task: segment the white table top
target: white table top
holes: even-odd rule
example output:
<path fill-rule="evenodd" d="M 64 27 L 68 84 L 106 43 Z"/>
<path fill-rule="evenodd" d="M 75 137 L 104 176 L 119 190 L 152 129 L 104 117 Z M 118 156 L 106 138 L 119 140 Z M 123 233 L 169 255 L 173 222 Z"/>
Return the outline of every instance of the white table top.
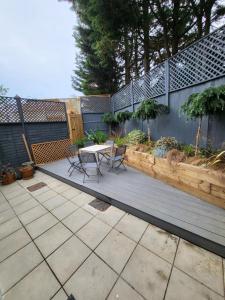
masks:
<path fill-rule="evenodd" d="M 94 145 L 79 149 L 81 150 L 79 151 L 85 152 L 94 153 L 102 151 L 107 149 L 111 149 L 113 147 L 110 145 L 102 144 L 104 145 Z"/>

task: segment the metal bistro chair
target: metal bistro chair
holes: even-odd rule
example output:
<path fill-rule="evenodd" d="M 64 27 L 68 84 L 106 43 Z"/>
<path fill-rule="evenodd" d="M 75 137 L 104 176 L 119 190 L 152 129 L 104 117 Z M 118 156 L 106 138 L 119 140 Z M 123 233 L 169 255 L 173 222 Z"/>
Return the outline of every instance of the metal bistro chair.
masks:
<path fill-rule="evenodd" d="M 122 164 L 124 168 L 126 171 L 126 168 L 124 164 L 125 155 L 126 151 L 126 145 L 122 145 L 124 146 L 121 146 L 117 148 L 116 149 L 115 154 L 110 158 L 111 164 L 111 168 L 114 169 L 112 168 L 116 168 L 118 169 Z M 115 165 L 118 163 L 118 164 L 116 167 Z"/>
<path fill-rule="evenodd" d="M 95 153 L 91 153 L 81 152 L 82 153 L 78 153 L 79 162 L 80 162 L 83 172 L 84 176 L 83 177 L 83 183 L 85 183 L 85 179 L 87 175 L 87 177 L 93 176 L 97 176 L 97 182 L 99 182 L 99 176 L 102 175 L 100 170 L 99 166 Z M 96 174 L 93 175 L 87 172 L 89 170 L 96 170 Z"/>
<path fill-rule="evenodd" d="M 100 163 L 102 162 L 103 158 L 105 158 L 108 164 L 110 160 L 113 155 L 114 147 L 114 141 L 112 140 L 108 140 L 103 144 L 111 146 L 111 149 L 110 150 L 106 150 L 99 153 L 100 157 L 101 155 L 100 159 Z"/>
<path fill-rule="evenodd" d="M 83 172 L 82 167 L 79 160 L 76 159 L 79 150 L 77 146 L 78 145 L 69 145 L 66 151 L 66 157 L 70 165 L 69 170 L 68 168 L 69 175 L 70 177 L 75 169 L 79 171 L 79 172 Z"/>

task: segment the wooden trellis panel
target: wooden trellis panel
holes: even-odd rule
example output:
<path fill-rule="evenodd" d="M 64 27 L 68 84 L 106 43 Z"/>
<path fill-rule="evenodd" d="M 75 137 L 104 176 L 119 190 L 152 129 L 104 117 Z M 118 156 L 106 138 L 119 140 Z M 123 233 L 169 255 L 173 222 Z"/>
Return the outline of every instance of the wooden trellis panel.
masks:
<path fill-rule="evenodd" d="M 35 164 L 39 165 L 40 164 L 44 164 L 50 162 L 51 162 L 65 158 L 65 156 L 66 150 L 71 143 L 70 139 L 66 139 L 64 140 L 60 140 L 35 144 L 32 144 L 32 150 L 34 158 Z"/>

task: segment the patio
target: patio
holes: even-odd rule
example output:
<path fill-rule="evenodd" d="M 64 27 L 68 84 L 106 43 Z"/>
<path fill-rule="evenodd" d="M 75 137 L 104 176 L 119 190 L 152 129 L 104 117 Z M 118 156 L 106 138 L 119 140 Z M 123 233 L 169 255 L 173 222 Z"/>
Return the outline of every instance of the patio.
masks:
<path fill-rule="evenodd" d="M 8 186 L 0 186 L 0 289 L 4 299 L 33 299 L 66 299 L 67 295 L 73 294 L 77 300 L 97 299 L 129 299 L 133 300 L 150 299 L 211 299 L 215 300 L 224 299 L 224 260 L 220 257 L 131 215 L 113 206 L 106 207 L 106 211 L 99 211 L 88 204 L 96 198 L 38 171 L 33 179 L 26 181 L 20 180 Z M 32 192 L 27 191 L 27 187 L 40 182 L 44 182 L 48 185 Z M 116 177 L 121 178 L 122 174 Z M 102 179 L 106 180 L 107 176 Z"/>
<path fill-rule="evenodd" d="M 127 212 L 139 217 L 152 224 L 181 237 L 199 246 L 224 257 L 225 255 L 225 210 L 217 207 L 188 194 L 170 186 L 139 171 L 129 167 L 124 171 L 122 167 L 117 171 L 109 171 L 109 166 L 105 163 L 100 164 L 103 175 L 100 179 L 100 183 L 93 181 L 88 181 L 83 184 L 83 175 L 75 170 L 70 177 L 67 171 L 69 166 L 67 160 L 63 159 L 40 167 L 42 171 L 55 177 L 100 199 L 108 202 Z"/>

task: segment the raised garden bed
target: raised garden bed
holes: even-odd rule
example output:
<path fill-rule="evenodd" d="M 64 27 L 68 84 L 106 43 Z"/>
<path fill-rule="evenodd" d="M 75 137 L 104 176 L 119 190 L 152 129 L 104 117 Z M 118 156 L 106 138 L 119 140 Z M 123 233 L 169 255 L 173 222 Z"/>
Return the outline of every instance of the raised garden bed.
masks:
<path fill-rule="evenodd" d="M 197 166 L 180 162 L 181 163 L 169 163 L 167 159 L 163 158 L 157 158 L 150 154 L 137 151 L 131 149 L 127 149 L 126 158 L 126 162 L 128 166 L 134 167 L 148 174 L 153 177 L 161 180 L 177 188 L 208 202 L 217 206 L 225 209 L 225 175 L 217 171 Z"/>

